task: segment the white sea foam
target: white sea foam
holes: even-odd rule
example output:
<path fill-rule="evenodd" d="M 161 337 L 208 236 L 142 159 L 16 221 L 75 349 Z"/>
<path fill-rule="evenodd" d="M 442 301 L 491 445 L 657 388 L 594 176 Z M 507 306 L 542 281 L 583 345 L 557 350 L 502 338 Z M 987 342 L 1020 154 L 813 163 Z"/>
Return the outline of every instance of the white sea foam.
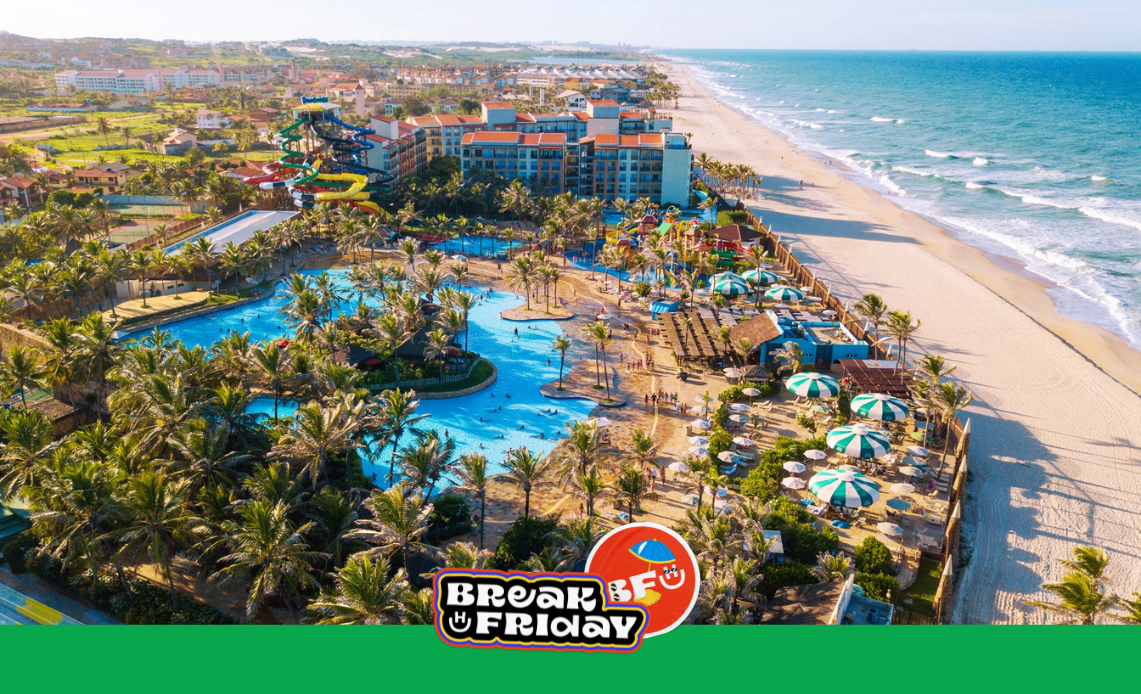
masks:
<path fill-rule="evenodd" d="M 1093 175 L 1089 178 L 1094 182 L 1104 182 L 1108 180 L 1108 178 L 1104 176 L 1098 175 Z"/>
<path fill-rule="evenodd" d="M 979 190 L 987 187 L 983 185 L 974 181 L 968 181 L 965 185 L 966 189 L 971 190 Z"/>
<path fill-rule="evenodd" d="M 944 152 L 927 149 L 925 152 L 926 156 L 941 159 L 951 158 L 955 155 L 949 152 Z"/>
<path fill-rule="evenodd" d="M 891 118 L 887 118 L 876 116 L 874 116 L 869 119 L 873 122 L 892 122 L 895 120 Z"/>
<path fill-rule="evenodd" d="M 896 122 L 898 124 L 903 124 L 907 122 L 905 119 L 897 119 Z"/>
<path fill-rule="evenodd" d="M 899 172 L 924 177 L 930 177 L 936 174 L 931 171 L 926 171 L 903 165 L 893 165 L 892 169 Z"/>
<path fill-rule="evenodd" d="M 983 157 L 975 157 L 972 163 L 976 166 L 985 166 L 991 163 L 989 160 Z"/>
<path fill-rule="evenodd" d="M 826 111 L 829 114 L 838 114 L 839 112 L 838 110 L 830 109 Z"/>
<path fill-rule="evenodd" d="M 821 108 L 816 108 L 815 111 L 818 112 L 825 112 L 825 109 Z"/>

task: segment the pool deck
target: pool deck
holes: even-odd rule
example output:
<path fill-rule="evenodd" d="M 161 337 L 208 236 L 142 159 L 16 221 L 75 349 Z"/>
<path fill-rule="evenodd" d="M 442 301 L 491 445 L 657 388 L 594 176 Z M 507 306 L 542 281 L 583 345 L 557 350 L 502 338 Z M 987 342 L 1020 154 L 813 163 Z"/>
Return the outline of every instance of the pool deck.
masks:
<path fill-rule="evenodd" d="M 133 320 L 177 309 L 187 309 L 204 304 L 210 294 L 203 291 L 188 291 L 177 295 L 166 295 L 147 298 L 145 308 L 142 299 L 135 299 L 116 304 L 114 316 L 111 311 L 106 311 L 102 314 L 105 320 L 112 321 L 116 319 L 123 320 Z"/>
<path fill-rule="evenodd" d="M 606 400 L 606 387 L 596 388 L 595 381 L 592 375 L 593 369 L 589 360 L 581 359 L 576 362 L 576 367 L 582 368 L 571 368 L 563 377 L 564 390 L 558 390 L 560 380 L 556 379 L 542 386 L 539 391 L 543 396 L 553 399 L 585 399 L 590 400 L 603 407 L 612 408 L 624 407 L 627 403 L 627 396 L 612 386 L 610 390 L 610 401 Z M 617 376 L 617 371 L 611 364 L 610 369 Z"/>
<path fill-rule="evenodd" d="M 528 312 L 526 305 L 502 311 L 499 316 L 504 320 L 516 322 L 525 322 L 545 320 L 560 321 L 572 320 L 578 315 L 567 309 L 557 306 L 552 306 L 550 313 L 544 313 L 544 306 L 534 305 L 532 309 Z"/>

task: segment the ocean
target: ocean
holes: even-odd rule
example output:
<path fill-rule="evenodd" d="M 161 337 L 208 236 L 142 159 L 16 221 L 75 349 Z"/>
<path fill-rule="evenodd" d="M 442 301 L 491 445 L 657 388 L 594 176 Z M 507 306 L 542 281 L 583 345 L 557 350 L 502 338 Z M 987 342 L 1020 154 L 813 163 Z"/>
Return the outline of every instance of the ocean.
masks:
<path fill-rule="evenodd" d="M 1141 350 L 1141 54 L 674 50 L 656 52 L 687 65 L 717 98 L 821 157 L 847 164 L 859 179 L 905 208 L 934 220 L 960 239 L 986 251 L 1023 262 L 1029 272 L 1054 284 L 1048 290 L 1060 313 L 1113 331 Z"/>

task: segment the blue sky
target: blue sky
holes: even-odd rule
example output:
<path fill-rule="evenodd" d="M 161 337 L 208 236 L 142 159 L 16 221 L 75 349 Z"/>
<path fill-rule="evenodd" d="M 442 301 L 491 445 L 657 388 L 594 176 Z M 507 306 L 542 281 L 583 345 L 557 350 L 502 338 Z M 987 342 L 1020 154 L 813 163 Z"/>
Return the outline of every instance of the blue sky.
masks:
<path fill-rule="evenodd" d="M 794 48 L 989 50 L 1100 50 L 1141 51 L 1141 0 L 737 0 L 429 0 L 199 0 L 175 3 L 164 0 L 25 0 L 9 3 L 0 17 L 0 29 L 20 34 L 45 37 L 91 36 L 199 40 L 276 40 L 309 36 L 324 40 L 586 41 L 686 48 Z"/>

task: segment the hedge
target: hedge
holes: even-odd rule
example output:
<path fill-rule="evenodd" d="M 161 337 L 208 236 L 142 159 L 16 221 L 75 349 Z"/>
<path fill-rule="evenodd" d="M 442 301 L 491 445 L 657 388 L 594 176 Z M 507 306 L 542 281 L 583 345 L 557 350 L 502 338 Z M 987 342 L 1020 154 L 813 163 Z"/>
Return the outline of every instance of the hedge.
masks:
<path fill-rule="evenodd" d="M 869 598 L 886 602 L 893 602 L 900 589 L 900 583 L 895 577 L 882 574 L 870 573 L 857 573 L 854 578 L 854 583 L 862 588 L 865 594 Z"/>
<path fill-rule="evenodd" d="M 756 468 L 751 470 L 741 486 L 741 493 L 765 502 L 778 495 L 780 481 L 786 474 L 782 463 L 792 460 L 797 460 L 803 457 L 805 451 L 812 449 L 823 449 L 826 445 L 825 439 L 820 437 L 804 441 L 799 441 L 786 437 L 779 437 L 774 444 L 774 448 L 763 453 Z"/>
<path fill-rule="evenodd" d="M 770 512 L 763 520 L 762 524 L 765 529 L 781 532 L 785 557 L 807 564 L 813 564 L 820 553 L 835 551 L 839 543 L 838 535 L 827 525 L 823 530 L 816 530 L 813 524 L 816 518 L 795 502 L 785 497 L 777 497 L 772 504 Z"/>
<path fill-rule="evenodd" d="M 818 583 L 819 579 L 812 569 L 807 565 L 794 561 L 787 561 L 780 563 L 767 565 L 762 571 L 762 578 L 756 589 L 758 593 L 764 595 L 766 599 L 771 600 L 778 589 L 788 586 L 806 585 Z"/>
<path fill-rule="evenodd" d="M 894 574 L 894 563 L 891 551 L 879 540 L 873 536 L 867 536 L 855 550 L 854 555 L 856 570 L 861 573 L 878 574 Z"/>

